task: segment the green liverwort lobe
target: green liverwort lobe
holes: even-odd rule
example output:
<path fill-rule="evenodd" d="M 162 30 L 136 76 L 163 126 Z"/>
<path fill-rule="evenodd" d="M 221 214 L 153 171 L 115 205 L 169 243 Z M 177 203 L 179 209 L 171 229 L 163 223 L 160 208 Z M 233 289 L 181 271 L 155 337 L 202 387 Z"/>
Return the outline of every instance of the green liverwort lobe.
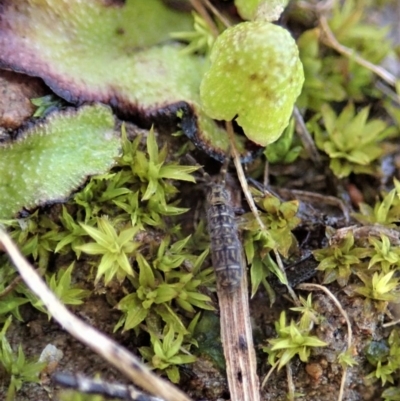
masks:
<path fill-rule="evenodd" d="M 105 173 L 112 167 L 120 150 L 120 139 L 114 129 L 115 122 L 111 110 L 107 107 L 99 105 L 84 106 L 76 111 L 69 110 L 49 116 L 43 123 L 38 124 L 22 133 L 17 140 L 0 146 L 0 218 L 10 218 L 23 208 L 32 208 L 47 202 L 52 202 L 62 200 L 83 183 L 89 175 Z"/>
<path fill-rule="evenodd" d="M 214 119 L 230 121 L 235 118 L 249 139 L 258 144 L 264 146 L 277 140 L 289 122 L 294 103 L 300 93 L 304 79 L 303 69 L 296 44 L 288 31 L 278 26 L 265 22 L 245 22 L 228 29 L 219 36 L 214 45 L 210 57 L 212 63 L 201 84 L 200 93 L 204 108 L 207 114 Z"/>

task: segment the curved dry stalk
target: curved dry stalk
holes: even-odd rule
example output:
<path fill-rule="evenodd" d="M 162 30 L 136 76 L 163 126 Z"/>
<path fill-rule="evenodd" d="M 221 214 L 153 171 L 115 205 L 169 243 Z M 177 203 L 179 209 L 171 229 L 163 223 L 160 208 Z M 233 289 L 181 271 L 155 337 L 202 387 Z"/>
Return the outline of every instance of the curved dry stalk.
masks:
<path fill-rule="evenodd" d="M 323 204 L 323 203 L 339 208 L 342 212 L 347 224 L 350 220 L 350 212 L 348 208 L 341 199 L 334 196 L 324 195 L 318 193 L 301 190 L 282 188 L 277 188 L 273 187 L 274 191 L 278 193 L 281 197 L 286 198 L 294 198 L 299 200 Z"/>
<path fill-rule="evenodd" d="M 269 378 L 277 367 L 279 363 L 279 361 L 277 361 L 271 368 L 268 372 L 267 374 L 263 380 L 261 385 L 261 389 L 262 387 L 263 389 L 266 384 Z"/>
<path fill-rule="evenodd" d="M 376 224 L 377 225 L 361 226 L 362 227 L 355 226 L 351 226 L 342 228 L 337 230 L 331 239 L 331 242 L 336 241 L 341 241 L 350 231 L 356 240 L 361 240 L 366 239 L 371 236 L 379 238 L 383 235 L 387 237 L 392 245 L 396 246 L 400 246 L 400 235 L 398 231 L 393 229 L 389 228 Z"/>
<path fill-rule="evenodd" d="M 283 265 L 283 263 L 278 251 L 274 249 L 273 251 L 277 262 L 278 267 L 284 276 L 286 280 L 286 281 L 285 285 L 293 301 L 296 306 L 300 306 L 301 304 L 298 297 L 297 296 L 293 289 L 290 285 L 287 278 L 286 271 Z"/>
<path fill-rule="evenodd" d="M 218 9 L 216 9 L 212 3 L 208 0 L 203 0 L 203 1 L 205 5 L 225 26 L 227 28 L 231 26 L 232 26 L 232 24 L 225 16 L 220 13 Z"/>
<path fill-rule="evenodd" d="M 343 45 L 337 40 L 329 26 L 327 20 L 325 16 L 319 16 L 319 25 L 321 29 L 321 41 L 326 45 L 337 51 L 339 53 L 353 60 L 360 65 L 366 68 L 374 73 L 386 82 L 392 86 L 396 88 L 396 77 L 388 71 L 382 67 L 376 65 L 366 60 L 357 54 L 356 55 L 355 51 Z"/>
<path fill-rule="evenodd" d="M 0 291 L 0 300 L 3 296 L 4 297 L 10 293 L 21 281 L 22 280 L 20 276 L 16 276 L 11 282 L 1 293 Z"/>
<path fill-rule="evenodd" d="M 71 388 L 87 394 L 100 394 L 111 398 L 122 399 L 126 401 L 163 401 L 161 398 L 148 395 L 140 391 L 133 386 L 107 382 L 100 379 L 95 379 L 84 376 L 80 374 L 56 373 L 52 376 L 52 380 L 61 386 Z"/>
<path fill-rule="evenodd" d="M 346 311 L 342 307 L 338 299 L 334 296 L 332 292 L 325 287 L 317 284 L 308 283 L 304 283 L 297 286 L 298 289 L 313 291 L 314 290 L 320 290 L 326 293 L 332 300 L 335 304 L 346 321 L 348 334 L 347 343 L 347 350 L 350 350 L 352 345 L 352 332 L 351 323 Z M 338 397 L 338 401 L 343 401 L 345 383 L 346 383 L 347 370 L 347 366 L 344 366 L 342 376 L 340 388 Z"/>
<path fill-rule="evenodd" d="M 26 284 L 37 297 L 42 301 L 53 318 L 66 330 L 73 336 L 86 345 L 106 360 L 115 367 L 134 383 L 151 394 L 161 397 L 168 401 L 190 401 L 189 397 L 172 384 L 162 379 L 153 373 L 135 356 L 102 333 L 84 322 L 69 311 L 57 298 L 51 291 L 46 284 L 35 270 L 26 260 L 22 255 L 7 233 L 0 228 L 0 242 L 3 246 Z"/>
<path fill-rule="evenodd" d="M 252 328 L 250 319 L 249 300 L 246 274 L 243 275 L 240 285 L 234 292 L 222 291 L 218 291 L 218 298 L 220 313 L 221 339 L 226 363 L 226 372 L 230 394 L 230 401 L 260 401 L 259 379 L 257 374 L 256 359 L 252 334 Z"/>
<path fill-rule="evenodd" d="M 233 159 L 238 176 L 243 192 L 246 198 L 248 204 L 253 214 L 259 225 L 262 230 L 266 230 L 266 228 L 260 217 L 252 196 L 250 192 L 240 159 L 240 156 L 237 150 L 234 138 L 234 133 L 233 129 L 232 122 L 228 121 L 226 123 L 226 129 L 229 137 L 231 154 Z"/>
<path fill-rule="evenodd" d="M 288 396 L 287 394 L 288 401 L 295 401 L 295 388 L 293 380 L 292 368 L 291 367 L 290 363 L 289 361 L 286 365 L 286 369 L 288 386 Z"/>
<path fill-rule="evenodd" d="M 190 0 L 190 2 L 192 6 L 201 17 L 202 17 L 209 27 L 214 37 L 216 38 L 218 37 L 220 33 L 215 23 L 208 13 L 204 5 L 201 0 Z"/>
<path fill-rule="evenodd" d="M 382 323 L 382 327 L 386 328 L 389 327 L 393 326 L 394 325 L 400 324 L 400 319 L 393 321 L 383 324 Z"/>
<path fill-rule="evenodd" d="M 321 166 L 321 158 L 309 131 L 306 126 L 302 115 L 301 115 L 300 111 L 296 105 L 293 110 L 293 116 L 295 120 L 296 133 L 298 134 L 305 150 L 310 158 L 316 166 Z"/>

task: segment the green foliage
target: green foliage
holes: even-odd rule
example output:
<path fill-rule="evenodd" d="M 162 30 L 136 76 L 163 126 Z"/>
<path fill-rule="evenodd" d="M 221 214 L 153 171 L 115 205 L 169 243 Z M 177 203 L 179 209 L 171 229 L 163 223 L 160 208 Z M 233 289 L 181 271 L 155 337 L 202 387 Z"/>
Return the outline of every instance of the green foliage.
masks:
<path fill-rule="evenodd" d="M 188 46 L 181 51 L 188 54 L 197 52 L 203 54 L 208 54 L 215 40 L 212 32 L 209 26 L 203 18 L 193 11 L 192 13 L 194 20 L 194 24 L 193 26 L 194 30 L 186 32 L 174 32 L 170 34 L 171 37 L 185 42 L 188 42 Z"/>
<path fill-rule="evenodd" d="M 280 138 L 275 142 L 267 146 L 267 147 L 264 153 L 269 163 L 273 164 L 278 163 L 290 164 L 296 160 L 302 149 L 302 147 L 298 145 L 294 144 L 295 121 L 292 117 L 288 126 L 284 131 Z"/>
<path fill-rule="evenodd" d="M 51 275 L 47 274 L 45 277 L 47 284 L 54 295 L 65 305 L 79 305 L 83 303 L 83 299 L 90 295 L 90 291 L 82 289 L 79 287 L 73 285 L 71 276 L 74 267 L 74 263 L 72 263 L 67 269 L 59 268 L 57 273 Z M 43 313 L 47 313 L 50 321 L 51 316 L 43 305 L 43 302 L 30 292 L 30 290 L 23 286 L 19 286 L 19 291 L 25 294 L 30 301 L 32 305 Z"/>
<path fill-rule="evenodd" d="M 391 271 L 387 273 L 383 272 L 375 272 L 372 277 L 368 274 L 361 272 L 356 273 L 364 284 L 364 286 L 355 286 L 355 292 L 366 297 L 378 301 L 391 302 L 400 303 L 399 278 L 392 278 L 395 271 Z"/>
<path fill-rule="evenodd" d="M 49 202 L 57 201 L 66 197 L 87 179 L 89 175 L 104 173 L 112 166 L 119 152 L 120 140 L 114 132 L 114 118 L 109 108 L 100 104 L 92 106 L 84 106 L 76 111 L 67 110 L 61 113 L 51 115 L 47 120 L 27 130 L 17 140 L 0 145 L 0 218 L 9 219 L 24 208 L 31 208 Z"/>
<path fill-rule="evenodd" d="M 304 65 L 305 77 L 304 89 L 298 100 L 298 105 L 318 112 L 324 102 L 334 101 L 341 102 L 346 99 L 354 101 L 363 101 L 367 97 L 381 97 L 381 93 L 374 88 L 374 74 L 368 69 L 355 62 L 353 58 L 342 55 L 326 47 L 321 39 L 321 28 L 316 28 L 306 31 L 301 34 L 298 40 L 301 61 Z M 333 12 L 328 22 L 333 34 L 339 42 L 370 62 L 379 65 L 388 54 L 393 46 L 387 38 L 387 28 L 381 28 L 376 24 L 371 23 L 366 11 L 365 1 L 351 0 L 344 2 L 336 2 L 333 7 Z"/>
<path fill-rule="evenodd" d="M 335 175 L 340 178 L 346 177 L 352 173 L 373 174 L 376 170 L 373 164 L 384 152 L 381 141 L 393 133 L 393 129 L 387 129 L 387 124 L 382 120 L 374 119 L 367 121 L 369 112 L 369 107 L 365 107 L 357 114 L 354 105 L 350 102 L 338 116 L 330 106 L 326 104 L 321 107 L 321 114 L 326 131 L 321 130 L 320 126 L 316 123 L 316 119 L 309 123 L 312 132 L 314 133 L 316 144 L 319 148 L 329 155 L 330 159 L 330 167 Z"/>
<path fill-rule="evenodd" d="M 354 216 L 357 220 L 364 224 L 378 224 L 383 226 L 396 228 L 396 224 L 394 224 L 400 220 L 400 182 L 394 177 L 394 182 L 395 188 L 383 197 L 382 201 L 377 201 L 373 207 L 372 207 L 364 203 L 359 204 L 360 213 L 355 213 Z"/>
<path fill-rule="evenodd" d="M 342 287 L 346 285 L 352 272 L 352 269 L 362 263 L 362 259 L 367 257 L 370 253 L 368 249 L 354 246 L 354 235 L 350 232 L 340 241 L 332 244 L 327 248 L 314 251 L 313 254 L 316 260 L 320 262 L 317 268 L 318 270 L 325 271 L 323 282 L 327 284 L 336 280 Z"/>
<path fill-rule="evenodd" d="M 252 189 L 255 201 L 261 210 L 260 217 L 266 227 L 265 231 L 261 231 L 258 223 L 251 212 L 243 215 L 243 221 L 239 227 L 245 231 L 244 244 L 244 248 L 247 260 L 250 265 L 251 280 L 252 286 L 252 294 L 253 296 L 262 282 L 272 300 L 274 296 L 273 292 L 266 281 L 266 277 L 272 272 L 277 275 L 281 282 L 286 284 L 285 279 L 280 270 L 270 255 L 270 250 L 276 250 L 285 257 L 288 257 L 289 250 L 297 246 L 297 242 L 291 231 L 300 223 L 300 219 L 296 215 L 298 208 L 298 201 L 281 202 L 278 198 L 268 194 L 263 194 L 259 191 Z"/>
<path fill-rule="evenodd" d="M 113 226 L 107 218 L 103 217 L 96 220 L 98 229 L 82 223 L 83 228 L 87 233 L 95 242 L 85 244 L 77 247 L 78 250 L 90 255 L 103 255 L 97 269 L 96 282 L 104 275 L 104 279 L 106 286 L 115 276 L 121 283 L 127 275 L 133 275 L 132 268 L 127 255 L 134 253 L 140 246 L 141 244 L 132 240 L 138 232 L 139 227 L 129 227 L 117 233 Z"/>
<path fill-rule="evenodd" d="M 166 179 L 177 180 L 181 180 L 195 183 L 194 177 L 190 174 L 199 168 L 195 166 L 181 166 L 175 162 L 166 163 L 166 159 L 168 155 L 167 147 L 165 146 L 159 151 L 153 130 L 150 130 L 147 139 L 147 146 L 148 158 L 143 151 L 135 149 L 136 144 L 129 145 L 125 140 L 124 146 L 130 147 L 130 154 L 126 148 L 124 154 L 131 158 L 130 160 L 132 171 L 138 176 L 139 180 L 143 183 L 141 187 L 141 193 L 146 188 L 141 198 L 142 201 L 147 201 L 151 199 L 155 202 L 162 202 L 165 206 L 165 196 L 177 191 L 172 185 L 165 182 Z M 123 159 L 124 164 L 127 159 Z"/>
<path fill-rule="evenodd" d="M 297 103 L 301 107 L 306 107 L 318 112 L 324 102 L 334 101 L 341 102 L 345 100 L 362 101 L 368 96 L 381 97 L 381 93 L 373 87 L 374 74 L 368 69 L 355 62 L 353 58 L 342 55 L 324 46 L 320 36 L 321 32 L 320 27 L 305 31 L 301 34 L 297 42 L 299 47 L 300 57 L 304 67 L 305 77 L 304 88 Z M 339 42 L 370 62 L 379 65 L 388 54 L 393 46 L 387 38 L 387 28 L 381 28 L 376 24 L 372 24 L 368 16 L 365 1 L 351 0 L 344 2 L 334 2 L 332 15 L 328 22 L 333 34 Z"/>
<path fill-rule="evenodd" d="M 111 399 L 107 397 L 101 396 L 103 395 L 86 394 L 82 393 L 72 390 L 63 390 L 59 395 L 59 397 L 60 401 L 117 401 L 115 398 Z"/>
<path fill-rule="evenodd" d="M 250 20 L 255 18 L 259 20 L 271 22 L 278 20 L 284 8 L 287 4 L 289 0 L 235 0 L 235 5 L 237 8 L 238 12 L 242 18 Z"/>
<path fill-rule="evenodd" d="M 384 390 L 381 396 L 381 397 L 385 399 L 382 401 L 400 401 L 400 388 L 396 387 L 390 387 Z"/>
<path fill-rule="evenodd" d="M 154 132 L 150 131 L 146 141 L 147 153 L 140 149 L 140 135 L 132 142 L 127 139 L 125 128 L 122 127 L 122 144 L 123 152 L 114 170 L 102 176 L 93 177 L 87 186 L 75 196 L 74 201 L 81 206 L 81 211 L 77 214 L 77 219 L 86 221 L 79 226 L 64 208 L 61 222 L 69 229 L 68 235 L 59 243 L 57 250 L 62 249 L 66 244 L 70 245 L 77 254 L 81 252 L 91 255 L 102 255 L 96 274 L 96 281 L 103 277 L 107 285 L 115 276 L 120 283 L 127 276 L 134 276 L 131 264 L 136 257 L 137 251 L 142 243 L 134 239 L 148 226 L 154 226 L 160 229 L 166 228 L 163 216 L 171 216 L 184 213 L 187 209 L 177 207 L 175 202 L 169 202 L 178 192 L 172 180 L 195 181 L 190 174 L 198 168 L 191 166 L 181 166 L 175 162 L 167 162 L 166 158 L 168 153 L 166 145 L 159 151 L 155 138 Z M 89 235 L 95 242 L 82 244 L 82 238 L 84 234 Z M 108 217 L 97 217 L 106 213 Z"/>
<path fill-rule="evenodd" d="M 393 46 L 388 38 L 388 27 L 382 27 L 377 24 L 371 23 L 369 16 L 369 12 L 364 1 L 354 0 L 341 3 L 336 3 L 333 9 L 332 17 L 329 20 L 329 24 L 335 36 L 339 42 L 373 64 L 379 65 L 385 57 L 387 57 Z M 349 58 L 333 54 L 325 60 L 331 64 L 331 67 L 338 79 L 338 84 L 345 88 L 347 96 L 357 101 L 362 101 L 368 96 L 380 97 L 382 95 L 373 88 L 374 74 L 368 69 L 355 62 L 351 57 Z"/>
<path fill-rule="evenodd" d="M 63 234 L 59 236 L 56 247 L 54 249 L 54 253 L 60 253 L 63 251 L 65 254 L 67 250 L 73 250 L 79 259 L 81 252 L 79 248 L 80 245 L 83 245 L 86 232 L 80 224 L 76 222 L 69 212 L 68 213 L 68 208 L 63 205 L 62 208 L 62 213 L 59 217 L 62 227 L 61 229 Z"/>
<path fill-rule="evenodd" d="M 302 331 L 308 331 L 312 329 L 314 325 L 319 323 L 320 319 L 319 314 L 315 310 L 313 306 L 312 299 L 312 294 L 310 293 L 306 299 L 300 296 L 299 300 L 302 306 L 290 308 L 293 312 L 294 311 L 301 313 L 301 317 L 299 323 L 299 329 Z"/>
<path fill-rule="evenodd" d="M 40 269 L 44 271 L 47 266 L 50 255 L 54 252 L 56 246 L 62 235 L 59 226 L 51 219 L 47 215 L 40 213 L 38 209 L 37 211 L 25 218 L 9 220 L 1 220 L 1 222 L 10 232 L 11 238 L 18 244 L 20 249 L 24 256 L 33 258 L 37 263 Z"/>
<path fill-rule="evenodd" d="M 253 237 L 253 243 L 264 238 L 266 234 L 270 240 L 265 242 L 264 248 L 269 250 L 274 249 L 278 250 L 284 257 L 288 256 L 289 249 L 296 244 L 296 240 L 291 231 L 300 223 L 300 219 L 296 216 L 298 209 L 298 201 L 293 201 L 281 202 L 278 198 L 267 193 L 264 194 L 257 190 L 253 189 L 252 193 L 257 206 L 261 209 L 260 218 L 267 228 L 268 234 L 261 232 L 257 222 L 253 217 L 251 212 L 243 216 L 244 223 L 240 225 L 242 229 L 249 232 Z"/>
<path fill-rule="evenodd" d="M 16 399 L 16 393 L 20 390 L 24 383 L 29 382 L 39 383 L 39 372 L 45 367 L 46 363 L 28 362 L 22 349 L 21 345 L 19 345 L 17 354 L 14 353 L 6 337 L 6 333 L 11 323 L 11 317 L 9 317 L 4 324 L 0 334 L 0 367 L 10 379 L 6 397 L 6 401 L 12 401 Z"/>
<path fill-rule="evenodd" d="M 208 253 L 208 249 L 195 259 L 191 271 L 187 272 L 177 270 L 184 258 L 193 259 L 193 255 L 182 256 L 181 252 L 185 255 L 183 247 L 178 251 L 183 242 L 177 242 L 168 249 L 169 239 L 164 239 L 161 244 L 157 259 L 151 265 L 139 252 L 137 259 L 139 270 L 138 276 L 130 279 L 135 291 L 123 298 L 116 307 L 124 313 L 114 330 L 116 330 L 123 325 L 125 331 L 134 328 L 147 319 L 152 319 L 154 314 L 159 316 L 177 332 L 187 333 L 185 327 L 181 320 L 174 311 L 172 301 L 183 310 L 191 313 L 195 311 L 193 306 L 203 309 L 213 310 L 209 297 L 200 293 L 198 287 L 210 281 L 213 274 L 212 268 L 199 271 Z M 174 245 L 176 254 L 174 256 Z"/>
<path fill-rule="evenodd" d="M 196 357 L 190 354 L 183 345 L 184 337 L 183 333 L 179 332 L 175 332 L 173 328 L 168 326 L 165 326 L 163 338 L 159 338 L 159 336 L 151 331 L 150 332 L 152 347 L 140 347 L 139 350 L 145 360 L 151 362 L 151 366 L 159 371 L 165 371 L 169 379 L 174 383 L 178 383 L 180 378 L 178 367 L 176 365 L 191 363 L 195 362 Z"/>
<path fill-rule="evenodd" d="M 319 39 L 319 29 L 306 30 L 298 39 L 297 43 L 299 47 L 299 55 L 303 65 L 305 78 L 303 89 L 298 99 L 297 103 L 301 108 L 305 107 L 318 112 L 323 103 L 330 101 L 343 101 L 346 97 L 346 92 L 341 83 L 341 73 L 337 71 L 333 71 L 331 62 L 326 57 L 322 57 L 321 51 L 321 47 Z"/>
<path fill-rule="evenodd" d="M 190 174 L 198 167 L 184 166 L 167 160 L 168 152 L 166 146 L 159 150 L 153 130 L 146 139 L 147 153 L 143 148 L 141 135 L 130 143 L 123 126 L 122 133 L 122 153 L 113 169 L 106 174 L 92 177 L 86 186 L 63 207 L 59 219 L 50 219 L 40 209 L 26 219 L 6 221 L 13 237 L 20 244 L 25 255 L 38 259 L 43 272 L 46 268 L 49 257 L 54 252 L 70 254 L 72 249 L 79 258 L 82 254 L 93 255 L 88 262 L 97 267 L 96 282 L 104 277 L 104 282 L 108 284 L 115 279 L 121 281 L 127 278 L 133 291 L 124 297 L 117 306 L 124 313 L 116 328 L 123 326 L 125 330 L 138 329 L 139 323 L 159 334 L 166 323 L 176 333 L 184 334 L 190 341 L 191 336 L 186 316 L 194 314 L 197 308 L 213 310 L 210 298 L 199 291 L 200 286 L 214 284 L 215 277 L 211 268 L 200 270 L 208 253 L 208 248 L 198 255 L 198 245 L 191 242 L 189 237 L 173 242 L 181 228 L 165 221 L 165 217 L 184 213 L 187 209 L 177 207 L 177 190 L 175 180 L 195 181 Z M 55 274 L 45 276 L 51 288 L 65 304 L 79 304 L 88 292 L 72 285 L 72 266 L 67 269 L 61 269 Z M 18 306 L 28 301 L 12 293 L 4 299 L 8 301 L 4 313 L 12 312 L 19 318 Z M 38 309 L 43 310 L 42 304 L 20 285 L 17 290 L 28 298 Z M 13 273 L 4 267 L 0 270 L 10 282 Z M 171 367 L 167 370 L 176 377 L 176 368 Z M 157 229 L 157 237 L 152 237 L 152 226 Z M 168 230 L 169 235 L 162 234 Z"/>
<path fill-rule="evenodd" d="M 329 20 L 329 25 L 338 41 L 342 44 L 356 51 L 364 58 L 373 63 L 379 63 L 387 54 L 391 48 L 391 44 L 387 37 L 388 28 L 380 26 L 367 21 L 368 17 L 368 10 L 365 6 L 365 2 L 357 0 L 350 0 L 343 3 L 334 4 L 332 17 Z"/>
<path fill-rule="evenodd" d="M 369 238 L 369 242 L 374 248 L 371 259 L 368 266 L 368 269 L 372 268 L 381 270 L 384 273 L 389 273 L 393 267 L 397 269 L 400 267 L 400 248 L 391 245 L 389 238 L 385 235 L 381 233 L 381 241 L 375 238 L 371 237 Z"/>
<path fill-rule="evenodd" d="M 367 378 L 375 380 L 379 378 L 384 386 L 386 382 L 393 384 L 396 376 L 398 376 L 400 369 L 400 335 L 398 329 L 393 329 L 388 339 L 388 344 L 389 348 L 388 352 L 380 353 L 379 355 L 375 354 L 373 359 L 369 357 L 369 362 L 375 365 L 375 371 L 371 372 L 367 377 Z M 390 398 L 390 394 L 394 395 L 394 393 L 388 391 L 386 395 L 381 395 L 390 399 L 396 400 L 396 398 Z"/>
<path fill-rule="evenodd" d="M 343 352 L 338 355 L 338 361 L 342 366 L 343 368 L 348 367 L 352 367 L 356 365 L 358 365 L 358 364 L 353 355 L 354 351 L 351 347 L 351 349 L 347 349 L 347 350 Z"/>
<path fill-rule="evenodd" d="M 198 346 L 193 350 L 196 354 L 207 358 L 211 358 L 217 368 L 222 372 L 226 372 L 226 364 L 223 352 L 220 336 L 220 319 L 215 312 L 204 311 L 202 312 L 198 322 L 195 326 L 193 336 L 196 341 Z"/>
<path fill-rule="evenodd" d="M 62 104 L 61 100 L 53 95 L 48 95 L 38 98 L 33 98 L 31 99 L 31 103 L 36 106 L 37 106 L 37 109 L 33 115 L 33 117 L 39 118 L 43 117 L 50 111 L 54 108 L 60 108 Z"/>
<path fill-rule="evenodd" d="M 382 61 L 389 53 L 393 46 L 388 38 L 388 27 L 383 27 L 378 24 L 371 23 L 364 1 L 350 0 L 341 4 L 337 3 L 333 8 L 332 16 L 329 20 L 329 24 L 335 36 L 340 43 L 349 48 L 370 62 L 379 65 Z M 374 77 L 372 72 L 363 67 L 356 64 L 350 59 L 343 59 L 341 65 L 353 79 L 349 79 L 343 74 L 340 75 L 343 83 L 346 87 L 349 96 L 361 100 L 363 92 L 369 94 L 368 92 Z M 335 63 L 335 57 L 331 60 Z"/>
<path fill-rule="evenodd" d="M 295 42 L 288 31 L 276 25 L 259 21 L 241 23 L 226 30 L 218 37 L 214 45 L 210 56 L 211 66 L 204 76 L 200 88 L 200 93 L 204 109 L 209 116 L 215 119 L 230 121 L 234 118 L 243 129 L 247 137 L 254 142 L 263 146 L 273 142 L 278 139 L 288 124 L 292 111 L 294 103 L 300 92 L 304 79 L 302 66 L 298 54 L 298 50 Z"/>
<path fill-rule="evenodd" d="M 268 353 L 268 362 L 273 366 L 278 364 L 278 370 L 284 366 L 297 354 L 302 362 L 307 362 L 311 352 L 311 347 L 322 347 L 328 345 L 317 337 L 310 334 L 310 329 L 301 329 L 295 321 L 292 320 L 288 326 L 286 322 L 286 313 L 281 311 L 280 320 L 275 323 L 275 327 L 278 337 L 279 338 L 267 340 L 272 346 L 263 347 L 264 352 Z"/>
<path fill-rule="evenodd" d="M 25 297 L 21 297 L 13 291 L 7 295 L 0 297 L 0 323 L 3 323 L 10 312 L 17 320 L 21 321 L 23 320 L 20 314 L 19 306 L 23 305 L 29 301 Z M 0 293 L 4 291 L 9 284 L 17 277 L 15 270 L 11 265 L 9 261 L 4 258 L 0 258 Z"/>

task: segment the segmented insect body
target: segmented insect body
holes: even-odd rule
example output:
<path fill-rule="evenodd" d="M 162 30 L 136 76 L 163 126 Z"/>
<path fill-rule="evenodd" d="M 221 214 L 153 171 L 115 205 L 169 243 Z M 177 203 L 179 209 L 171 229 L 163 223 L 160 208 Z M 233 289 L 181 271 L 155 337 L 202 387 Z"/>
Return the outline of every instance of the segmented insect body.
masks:
<path fill-rule="evenodd" d="M 242 260 L 242 251 L 234 214 L 229 193 L 223 184 L 215 184 L 211 189 L 207 197 L 208 208 L 207 211 L 208 229 L 210 234 L 212 262 L 216 272 L 218 285 L 222 288 L 230 292 L 239 286 L 243 273 Z"/>

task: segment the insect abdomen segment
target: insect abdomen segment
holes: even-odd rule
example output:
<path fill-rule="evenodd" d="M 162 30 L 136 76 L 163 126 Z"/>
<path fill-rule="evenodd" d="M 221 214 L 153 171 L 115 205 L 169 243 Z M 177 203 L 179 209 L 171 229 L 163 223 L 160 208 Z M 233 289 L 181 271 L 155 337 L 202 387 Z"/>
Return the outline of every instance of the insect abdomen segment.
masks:
<path fill-rule="evenodd" d="M 218 284 L 223 288 L 232 291 L 239 285 L 242 277 L 242 251 L 233 210 L 230 204 L 230 197 L 228 192 L 223 185 L 217 185 L 211 189 L 208 198 L 208 208 L 207 212 L 208 226 L 211 243 L 211 252 L 213 265 L 216 272 Z"/>

